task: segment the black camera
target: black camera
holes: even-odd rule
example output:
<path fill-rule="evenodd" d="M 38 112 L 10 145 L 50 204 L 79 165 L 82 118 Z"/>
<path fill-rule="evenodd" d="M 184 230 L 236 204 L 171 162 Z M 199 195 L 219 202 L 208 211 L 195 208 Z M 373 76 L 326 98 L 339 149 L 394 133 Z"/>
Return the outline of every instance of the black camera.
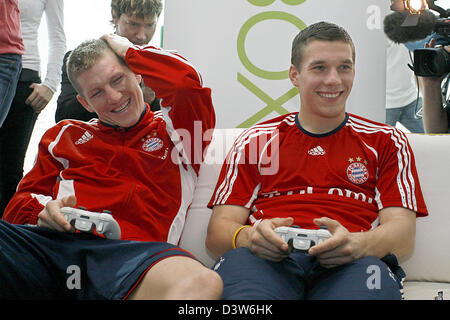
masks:
<path fill-rule="evenodd" d="M 439 47 L 440 48 L 426 48 L 414 50 L 414 61 L 413 70 L 416 75 L 426 77 L 441 77 L 450 72 L 450 53 L 443 48 Z M 450 44 L 450 19 L 442 18 L 437 20 L 435 26 L 434 31 L 438 36 L 436 39 L 436 45 L 440 45 L 445 46 Z"/>
<path fill-rule="evenodd" d="M 434 4 L 436 0 L 391 0 L 391 9 L 394 13 L 387 15 L 384 21 L 384 31 L 388 38 L 397 43 L 413 43 L 425 39 L 431 35 L 435 40 L 435 46 L 443 46 L 450 45 L 450 18 L 449 20 L 450 10 L 442 8 Z M 411 67 L 416 75 L 426 77 L 440 77 L 450 72 L 450 54 L 445 50 L 441 48 L 424 48 L 422 43 L 422 47 L 414 50 L 414 65 Z M 439 13 L 439 18 L 434 12 Z"/>

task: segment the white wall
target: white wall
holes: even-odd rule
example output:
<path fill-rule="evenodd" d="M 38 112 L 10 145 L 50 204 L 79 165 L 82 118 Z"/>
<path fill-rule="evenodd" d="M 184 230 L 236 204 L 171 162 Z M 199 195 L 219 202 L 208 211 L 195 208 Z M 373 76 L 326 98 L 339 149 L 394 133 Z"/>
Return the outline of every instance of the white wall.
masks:
<path fill-rule="evenodd" d="M 212 89 L 212 96 L 215 108 L 218 128 L 248 127 L 262 121 L 290 112 L 297 112 L 300 108 L 300 101 L 297 89 L 293 87 L 288 77 L 290 62 L 291 43 L 297 33 L 308 25 L 325 20 L 342 26 L 350 33 L 356 48 L 356 76 L 347 106 L 348 111 L 381 122 L 385 121 L 385 87 L 386 73 L 385 36 L 383 30 L 383 18 L 389 11 L 389 0 L 360 0 L 356 1 L 340 0 L 297 0 L 293 1 L 279 0 L 268 1 L 244 0 L 227 1 L 195 0 L 185 1 L 167 0 L 166 5 L 164 47 L 176 49 L 198 67 L 205 84 Z"/>

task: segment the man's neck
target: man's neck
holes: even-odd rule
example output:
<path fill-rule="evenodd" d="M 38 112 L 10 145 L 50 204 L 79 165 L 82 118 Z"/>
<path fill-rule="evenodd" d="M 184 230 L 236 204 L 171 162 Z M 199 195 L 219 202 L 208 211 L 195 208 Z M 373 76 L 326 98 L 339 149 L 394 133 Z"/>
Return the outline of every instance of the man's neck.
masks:
<path fill-rule="evenodd" d="M 340 126 L 344 121 L 346 116 L 345 112 L 335 117 L 327 117 L 305 114 L 300 111 L 298 118 L 300 124 L 303 129 L 313 134 L 325 134 L 331 132 Z"/>

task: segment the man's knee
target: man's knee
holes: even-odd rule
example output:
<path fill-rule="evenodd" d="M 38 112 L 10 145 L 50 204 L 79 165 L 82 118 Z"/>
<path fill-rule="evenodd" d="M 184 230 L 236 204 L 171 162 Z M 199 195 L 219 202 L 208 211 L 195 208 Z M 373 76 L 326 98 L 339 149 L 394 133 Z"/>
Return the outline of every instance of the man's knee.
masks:
<path fill-rule="evenodd" d="M 220 299 L 222 295 L 223 289 L 223 283 L 220 275 L 216 272 L 207 268 L 203 268 L 201 271 L 191 275 L 186 281 L 184 285 L 185 285 L 186 293 L 189 299 L 204 300 L 213 300 Z"/>
<path fill-rule="evenodd" d="M 223 285 L 221 277 L 214 271 L 205 267 L 199 262 L 193 259 L 182 256 L 175 256 L 161 261 L 152 267 L 146 274 L 137 288 L 129 298 L 132 299 L 143 299 L 194 300 L 218 299 L 222 296 Z"/>

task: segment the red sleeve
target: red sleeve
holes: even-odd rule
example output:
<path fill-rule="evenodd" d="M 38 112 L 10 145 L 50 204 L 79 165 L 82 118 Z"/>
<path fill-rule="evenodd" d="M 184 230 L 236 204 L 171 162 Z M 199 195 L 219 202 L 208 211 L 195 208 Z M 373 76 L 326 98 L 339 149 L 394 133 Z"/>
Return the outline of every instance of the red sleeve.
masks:
<path fill-rule="evenodd" d="M 215 123 L 215 118 L 210 89 L 203 86 L 201 76 L 193 66 L 181 56 L 156 48 L 149 46 L 144 48 L 134 47 L 128 49 L 125 59 L 127 64 L 134 73 L 142 75 L 145 84 L 153 90 L 157 97 L 161 99 L 161 105 L 164 118 L 167 124 L 167 130 L 175 144 L 182 145 L 185 156 L 198 174 L 200 165 L 203 160 L 205 148 L 209 145 Z"/>
<path fill-rule="evenodd" d="M 417 213 L 417 216 L 424 216 L 428 215 L 427 208 L 423 196 L 415 164 L 414 154 L 405 134 L 399 130 L 394 130 L 392 138 L 385 144 L 383 154 L 380 160 L 377 184 L 377 189 L 378 195 L 377 200 L 379 210 L 388 207 L 397 206 L 409 209 Z"/>
<path fill-rule="evenodd" d="M 257 144 L 261 140 L 252 136 L 252 128 L 245 131 L 237 138 L 229 152 L 222 167 L 216 187 L 208 205 L 211 208 L 216 205 L 229 204 L 242 206 L 250 208 L 257 195 L 260 188 L 261 176 L 258 166 L 259 156 L 259 151 L 262 147 Z"/>
<path fill-rule="evenodd" d="M 59 172 L 63 169 L 63 165 L 56 160 L 50 153 L 51 148 L 51 144 L 56 138 L 62 127 L 57 125 L 46 132 L 39 143 L 38 154 L 36 162 L 30 172 L 26 174 L 19 184 L 17 191 L 10 201 L 3 214 L 3 219 L 8 222 L 16 224 L 36 224 L 38 219 L 38 215 L 43 209 L 46 203 L 54 198 L 56 198 L 54 194 L 55 186 L 57 184 Z"/>

